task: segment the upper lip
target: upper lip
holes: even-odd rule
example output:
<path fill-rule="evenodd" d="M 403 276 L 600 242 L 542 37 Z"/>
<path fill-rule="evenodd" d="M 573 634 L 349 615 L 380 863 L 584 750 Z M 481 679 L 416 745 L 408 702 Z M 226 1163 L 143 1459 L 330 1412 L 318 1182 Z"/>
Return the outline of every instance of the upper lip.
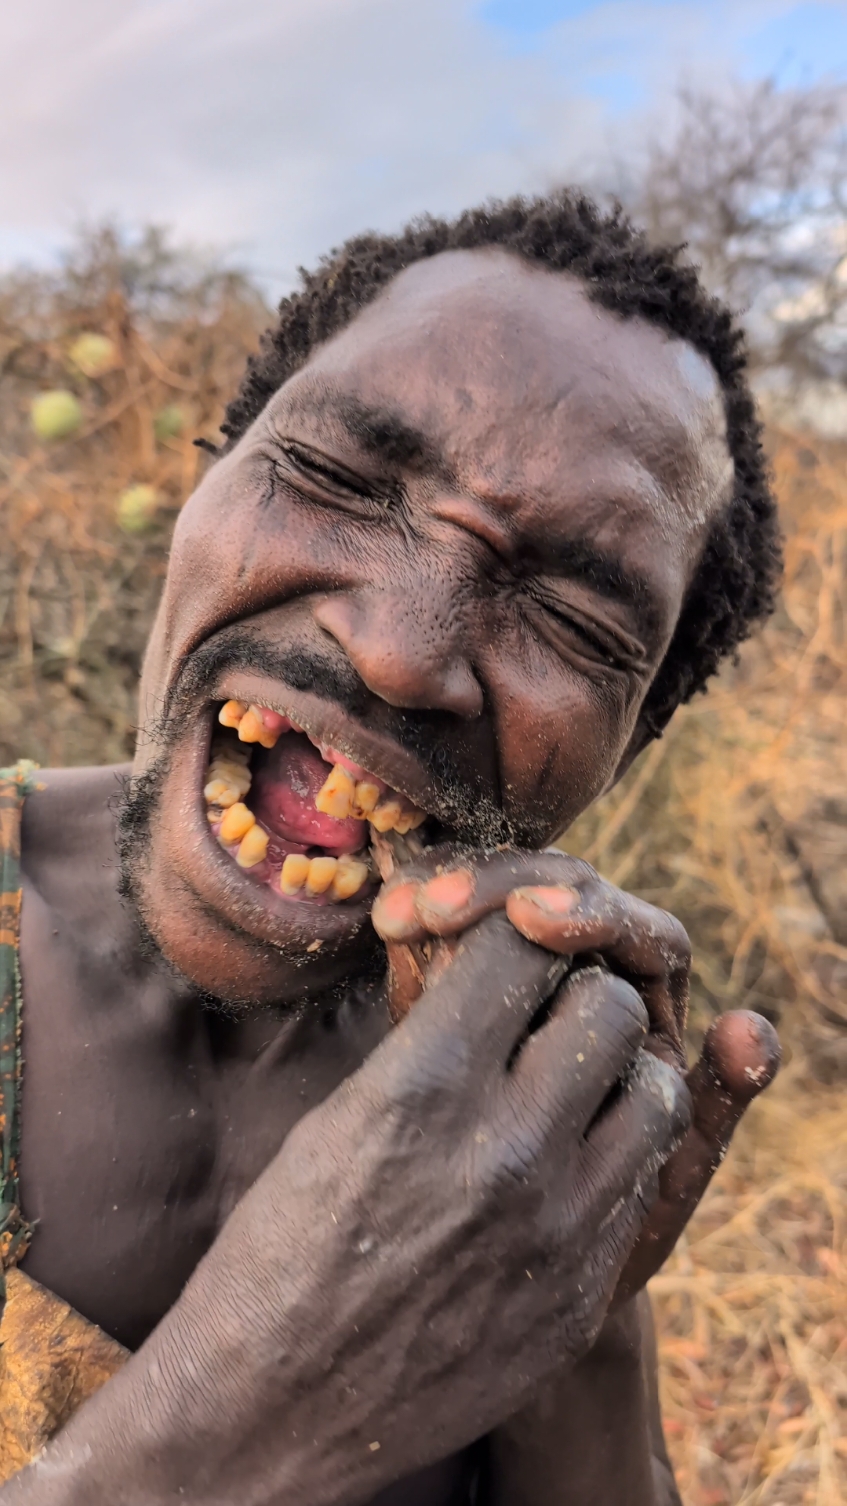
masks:
<path fill-rule="evenodd" d="M 444 818 L 448 813 L 444 797 L 418 758 L 389 735 L 367 727 L 350 716 L 336 704 L 311 691 L 295 691 L 277 681 L 258 673 L 240 670 L 223 673 L 213 692 L 217 701 L 233 699 L 274 710 L 300 725 L 314 743 L 331 747 L 359 765 L 430 814 Z"/>

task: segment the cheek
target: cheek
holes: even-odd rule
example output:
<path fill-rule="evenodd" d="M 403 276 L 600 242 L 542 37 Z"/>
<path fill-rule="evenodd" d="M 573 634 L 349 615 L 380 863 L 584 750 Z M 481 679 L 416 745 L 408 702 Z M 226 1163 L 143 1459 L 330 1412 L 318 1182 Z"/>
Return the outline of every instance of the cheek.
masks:
<path fill-rule="evenodd" d="M 505 812 L 525 840 L 537 846 L 565 828 L 599 795 L 616 769 L 629 738 L 634 715 L 617 689 L 608 690 L 566 665 L 527 664 L 526 654 L 510 664 L 505 654 L 499 654 L 492 700 L 497 707 L 502 795 Z"/>
<path fill-rule="evenodd" d="M 213 475 L 189 500 L 178 519 L 151 654 L 157 658 L 159 673 L 178 663 L 213 632 L 325 584 L 328 575 L 334 578 L 343 555 L 343 544 L 333 520 L 322 521 L 284 496 L 269 498 L 258 478 L 245 485 L 222 475 L 212 486 Z"/>

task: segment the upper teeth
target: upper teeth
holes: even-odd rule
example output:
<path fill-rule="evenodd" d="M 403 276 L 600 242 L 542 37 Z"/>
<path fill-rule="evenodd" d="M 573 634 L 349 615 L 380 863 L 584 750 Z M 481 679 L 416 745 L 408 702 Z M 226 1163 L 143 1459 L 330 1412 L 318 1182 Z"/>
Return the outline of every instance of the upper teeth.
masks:
<path fill-rule="evenodd" d="M 207 782 L 204 788 L 204 796 L 208 804 L 229 808 L 246 795 L 251 785 L 251 774 L 248 766 L 249 754 L 246 749 L 224 746 L 216 742 L 212 749 L 212 756 L 207 773 Z"/>
<path fill-rule="evenodd" d="M 335 765 L 315 799 L 315 809 L 338 820 L 351 818 L 369 821 L 377 831 L 397 830 L 401 835 L 420 825 L 425 818 L 425 814 L 401 796 L 387 792 L 380 798 L 379 786 L 368 780 L 356 781 L 341 765 Z"/>

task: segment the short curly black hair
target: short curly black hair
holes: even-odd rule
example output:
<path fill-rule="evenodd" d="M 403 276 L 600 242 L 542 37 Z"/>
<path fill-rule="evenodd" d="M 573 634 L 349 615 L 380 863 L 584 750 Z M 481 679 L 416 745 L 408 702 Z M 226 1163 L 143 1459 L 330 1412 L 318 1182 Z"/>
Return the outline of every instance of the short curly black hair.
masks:
<path fill-rule="evenodd" d="M 684 246 L 653 246 L 617 206 L 606 213 L 580 191 L 562 190 L 546 196 L 488 203 L 451 221 L 424 216 L 395 236 L 361 234 L 326 256 L 314 273 L 301 270 L 301 288 L 281 301 L 277 325 L 263 334 L 259 354 L 250 359 L 239 392 L 227 408 L 222 430 L 230 448 L 258 415 L 274 392 L 306 361 L 312 349 L 347 325 L 404 267 L 445 250 L 499 246 L 545 266 L 579 276 L 593 301 L 624 316 L 638 316 L 685 340 L 710 361 L 723 391 L 729 448 L 735 469 L 735 491 L 728 507 L 713 525 L 667 652 L 645 702 L 643 717 L 651 735 L 658 736 L 677 706 L 703 688 L 721 662 L 773 611 L 782 565 L 781 537 L 761 441 L 761 430 L 746 373 L 747 361 L 744 334 L 728 308 L 705 291 L 694 267 L 683 258 Z"/>

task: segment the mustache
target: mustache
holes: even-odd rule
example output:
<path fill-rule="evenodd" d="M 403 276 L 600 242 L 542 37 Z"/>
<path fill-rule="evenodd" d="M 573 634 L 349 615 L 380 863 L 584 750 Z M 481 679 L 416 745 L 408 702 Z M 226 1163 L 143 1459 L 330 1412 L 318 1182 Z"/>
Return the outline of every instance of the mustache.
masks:
<path fill-rule="evenodd" d="M 222 631 L 196 649 L 186 660 L 165 697 L 160 720 L 153 732 L 164 745 L 177 735 L 179 720 L 209 696 L 213 685 L 224 672 L 235 670 L 253 671 L 278 680 L 294 691 L 311 691 L 335 702 L 352 715 L 362 717 L 372 697 L 350 663 L 333 661 L 301 648 L 279 649 L 256 637 L 241 625 Z"/>
<path fill-rule="evenodd" d="M 205 700 L 222 674 L 233 670 L 256 671 L 296 691 L 308 691 L 334 703 L 355 719 L 366 722 L 378 698 L 370 691 L 346 657 L 325 655 L 303 646 L 280 648 L 256 636 L 241 624 L 222 630 L 190 653 L 165 696 L 161 714 L 150 733 L 166 752 L 178 736 L 183 720 Z M 515 832 L 496 800 L 458 764 L 445 733 L 446 713 L 426 710 L 406 711 L 380 701 L 382 727 L 405 749 L 416 756 L 451 811 L 450 823 L 457 835 L 488 845 L 515 841 Z"/>

